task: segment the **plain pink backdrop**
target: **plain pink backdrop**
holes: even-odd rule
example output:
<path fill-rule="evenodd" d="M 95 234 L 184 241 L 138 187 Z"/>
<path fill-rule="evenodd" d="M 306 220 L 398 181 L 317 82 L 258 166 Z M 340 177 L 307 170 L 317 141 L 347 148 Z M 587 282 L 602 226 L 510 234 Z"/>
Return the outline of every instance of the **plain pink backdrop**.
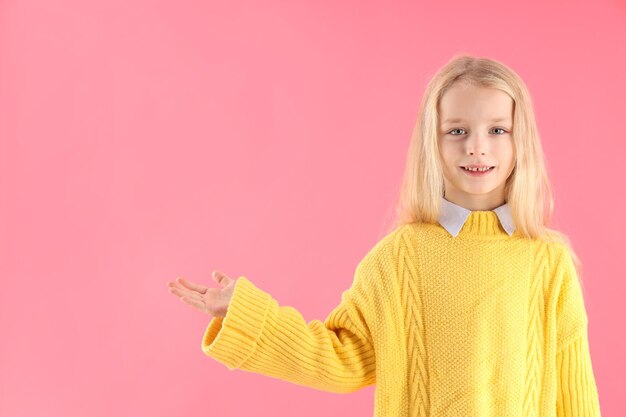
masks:
<path fill-rule="evenodd" d="M 307 320 L 324 319 L 352 282 L 355 265 L 380 238 L 388 223 L 423 88 L 436 70 L 455 54 L 466 53 L 499 59 L 522 75 L 531 92 L 556 198 L 554 227 L 568 234 L 583 262 L 591 351 L 603 416 L 625 416 L 625 337 L 626 145 L 624 125 L 626 82 L 626 8 L 622 1 L 518 2 L 430 2 L 426 4 L 351 1 L 343 2 L 59 1 L 55 2 L 4 0 L 0 5 L 0 338 L 0 413 L 1 417 L 147 416 L 372 416 L 374 386 L 349 395 L 327 393 L 244 371 L 232 371 L 201 353 L 201 338 L 210 318 L 178 300 L 167 291 L 166 282 L 180 275 L 211 286 L 210 272 L 217 268 L 234 277 L 245 275 L 282 304 L 296 307 Z"/>

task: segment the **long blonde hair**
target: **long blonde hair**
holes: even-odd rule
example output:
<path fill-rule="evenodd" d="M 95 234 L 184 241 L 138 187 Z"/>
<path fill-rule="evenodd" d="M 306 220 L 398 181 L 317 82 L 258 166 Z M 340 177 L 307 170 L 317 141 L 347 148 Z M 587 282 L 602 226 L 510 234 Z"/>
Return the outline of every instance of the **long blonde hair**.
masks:
<path fill-rule="evenodd" d="M 465 55 L 459 55 L 454 57 L 437 72 L 428 83 L 421 101 L 418 117 L 413 132 L 406 160 L 404 175 L 394 203 L 395 212 L 392 224 L 384 231 L 387 233 L 405 224 L 420 222 L 434 223 L 438 221 L 440 201 L 443 191 L 443 174 L 438 145 L 438 105 L 443 94 L 455 83 L 464 83 L 480 87 L 494 88 L 506 93 L 513 99 L 514 107 L 512 134 L 516 151 L 516 161 L 515 166 L 505 185 L 505 199 L 509 204 L 517 233 L 524 237 L 562 243 L 569 250 L 580 280 L 582 265 L 572 246 L 568 237 L 559 231 L 548 228 L 553 212 L 553 194 L 548 178 L 541 144 L 530 95 L 522 79 L 510 68 L 496 60 Z"/>

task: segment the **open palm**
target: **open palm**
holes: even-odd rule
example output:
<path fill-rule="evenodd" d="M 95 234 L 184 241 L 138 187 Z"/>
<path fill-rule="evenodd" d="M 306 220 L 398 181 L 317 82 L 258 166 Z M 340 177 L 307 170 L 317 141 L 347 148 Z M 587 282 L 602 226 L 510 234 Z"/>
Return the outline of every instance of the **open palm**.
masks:
<path fill-rule="evenodd" d="M 235 286 L 236 281 L 220 271 L 213 271 L 212 277 L 220 286 L 220 288 L 212 288 L 193 283 L 179 276 L 175 281 L 168 281 L 169 292 L 180 298 L 180 300 L 205 313 L 217 317 L 225 317 Z"/>

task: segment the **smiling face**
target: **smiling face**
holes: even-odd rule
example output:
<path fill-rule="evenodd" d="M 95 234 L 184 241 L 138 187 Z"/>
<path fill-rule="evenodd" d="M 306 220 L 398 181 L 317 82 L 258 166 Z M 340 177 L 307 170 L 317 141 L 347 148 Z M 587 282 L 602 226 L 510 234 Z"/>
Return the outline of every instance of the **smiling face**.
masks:
<path fill-rule="evenodd" d="M 439 104 L 438 142 L 444 173 L 445 199 L 470 210 L 491 210 L 505 203 L 505 182 L 515 167 L 515 149 L 512 135 L 513 119 L 513 100 L 507 93 L 496 89 L 464 85 L 457 83 L 444 93 Z M 472 165 L 483 165 L 494 168 L 483 174 L 470 172 L 461 168 Z"/>

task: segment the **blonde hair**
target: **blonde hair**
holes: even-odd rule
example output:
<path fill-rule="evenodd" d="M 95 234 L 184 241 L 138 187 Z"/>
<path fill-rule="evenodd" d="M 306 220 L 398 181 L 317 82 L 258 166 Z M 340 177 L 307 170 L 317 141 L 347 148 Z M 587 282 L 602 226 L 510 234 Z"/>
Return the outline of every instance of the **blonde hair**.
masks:
<path fill-rule="evenodd" d="M 512 135 L 516 152 L 515 166 L 505 185 L 505 199 L 509 204 L 517 233 L 524 237 L 562 243 L 570 253 L 580 280 L 582 265 L 567 236 L 560 232 L 547 227 L 552 217 L 553 209 L 553 194 L 548 178 L 541 144 L 530 95 L 522 79 L 511 69 L 496 60 L 465 55 L 459 55 L 454 57 L 435 74 L 427 85 L 420 105 L 418 117 L 413 132 L 406 160 L 404 175 L 394 204 L 395 212 L 393 221 L 386 233 L 406 224 L 420 222 L 437 223 L 444 183 L 438 144 L 438 105 L 443 95 L 452 85 L 459 83 L 497 89 L 506 93 L 513 99 L 514 107 Z"/>

